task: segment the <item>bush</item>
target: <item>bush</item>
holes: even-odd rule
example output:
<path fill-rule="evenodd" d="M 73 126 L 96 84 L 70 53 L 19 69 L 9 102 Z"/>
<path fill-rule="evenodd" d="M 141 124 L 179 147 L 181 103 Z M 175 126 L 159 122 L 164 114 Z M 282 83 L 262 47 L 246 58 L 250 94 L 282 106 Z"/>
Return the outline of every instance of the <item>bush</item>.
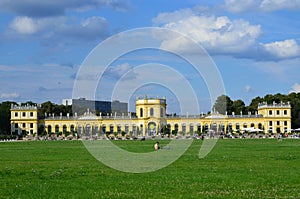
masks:
<path fill-rule="evenodd" d="M 0 135 L 0 140 L 8 140 L 15 139 L 18 137 L 15 135 Z"/>
<path fill-rule="evenodd" d="M 177 131 L 176 130 L 172 130 L 172 133 L 175 137 L 177 135 Z"/>
<path fill-rule="evenodd" d="M 110 133 L 111 132 L 105 132 L 106 137 L 109 137 Z"/>

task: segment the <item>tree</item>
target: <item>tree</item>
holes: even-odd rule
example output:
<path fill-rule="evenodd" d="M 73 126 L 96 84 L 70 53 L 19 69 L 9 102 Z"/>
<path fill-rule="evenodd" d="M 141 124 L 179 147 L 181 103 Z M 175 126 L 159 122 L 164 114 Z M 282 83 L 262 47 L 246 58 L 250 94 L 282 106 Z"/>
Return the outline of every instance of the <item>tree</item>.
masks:
<path fill-rule="evenodd" d="M 41 104 L 42 112 L 43 116 L 45 113 L 50 114 L 48 113 L 53 113 L 53 106 L 54 106 L 52 102 L 48 101 L 46 102 L 45 102 Z"/>
<path fill-rule="evenodd" d="M 229 96 L 223 95 L 222 95 L 218 97 L 213 107 L 215 111 L 219 112 L 221 114 L 225 114 L 226 110 L 228 114 L 231 114 L 232 112 L 232 105 L 233 103 Z"/>
<path fill-rule="evenodd" d="M 291 115 L 292 119 L 291 124 L 292 128 L 299 128 L 300 126 L 300 93 L 290 93 L 288 96 L 288 101 L 289 99 L 292 108 L 291 111 Z"/>
<path fill-rule="evenodd" d="M 72 113 L 72 106 L 68 106 L 62 105 L 53 104 L 52 102 L 48 101 L 41 104 L 42 111 L 41 109 L 41 115 L 45 115 L 45 113 L 50 114 L 48 113 L 53 114 L 53 113 L 57 116 L 59 116 L 61 112 L 64 116 L 68 113 L 69 113 L 71 117 Z"/>
<path fill-rule="evenodd" d="M 284 102 L 288 101 L 288 100 L 287 96 L 279 93 L 278 93 L 274 95 L 270 94 L 266 94 L 268 95 L 264 96 L 263 100 L 269 104 L 272 104 L 273 102 L 277 103 Z"/>
<path fill-rule="evenodd" d="M 21 106 L 25 106 L 30 105 L 31 106 L 35 106 L 38 104 L 31 101 L 28 101 L 24 103 L 21 103 Z"/>
<path fill-rule="evenodd" d="M 163 133 L 163 134 L 168 135 L 166 134 L 170 134 L 170 128 L 167 127 L 169 126 L 165 126 L 161 129 Z"/>
<path fill-rule="evenodd" d="M 252 99 L 252 100 L 249 106 L 246 107 L 246 112 L 251 112 L 253 114 L 257 111 L 258 105 L 259 103 L 263 102 L 263 98 L 262 98 L 258 96 L 256 98 Z"/>
<path fill-rule="evenodd" d="M 232 106 L 232 111 L 236 113 L 237 114 L 239 114 L 241 112 L 245 112 L 245 105 L 244 101 L 243 101 L 240 99 L 233 101 Z"/>
<path fill-rule="evenodd" d="M 11 113 L 10 111 L 11 105 L 12 104 L 16 105 L 16 103 L 14 102 L 7 101 L 5 102 L 0 103 L 0 134 L 6 135 L 10 135 L 11 131 L 11 127 L 10 123 Z"/>

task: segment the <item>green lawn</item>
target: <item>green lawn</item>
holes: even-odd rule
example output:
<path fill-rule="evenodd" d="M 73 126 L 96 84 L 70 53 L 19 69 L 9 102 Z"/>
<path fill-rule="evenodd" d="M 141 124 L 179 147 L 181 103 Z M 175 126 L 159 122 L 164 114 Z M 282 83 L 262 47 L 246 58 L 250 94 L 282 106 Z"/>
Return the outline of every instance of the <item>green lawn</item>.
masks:
<path fill-rule="evenodd" d="M 178 160 L 169 166 L 155 172 L 138 174 L 126 173 L 116 171 L 102 164 L 91 156 L 80 141 L 42 141 L 22 142 L 0 143 L 0 198 L 300 198 L 300 139 L 284 139 L 281 143 L 274 139 L 229 139 L 225 140 L 219 140 L 212 152 L 203 159 L 198 159 L 201 141 L 195 140 L 186 153 Z M 143 141 L 114 141 L 116 145 L 131 151 L 142 152 L 153 151 L 154 140 Z M 161 146 L 165 145 L 167 141 L 161 141 Z"/>

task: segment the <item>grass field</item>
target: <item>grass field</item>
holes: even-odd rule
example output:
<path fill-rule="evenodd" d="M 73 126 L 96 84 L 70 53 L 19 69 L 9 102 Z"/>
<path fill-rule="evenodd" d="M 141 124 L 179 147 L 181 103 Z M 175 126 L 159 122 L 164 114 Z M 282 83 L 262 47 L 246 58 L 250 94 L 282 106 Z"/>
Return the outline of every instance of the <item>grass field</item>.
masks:
<path fill-rule="evenodd" d="M 84 147 L 81 141 L 41 141 L 0 143 L 0 198 L 300 198 L 300 139 L 284 139 L 281 143 L 274 139 L 228 139 L 219 141 L 211 153 L 203 159 L 198 159 L 198 153 L 202 142 L 196 139 L 191 146 L 182 157 L 169 166 L 155 172 L 138 174 L 120 172 L 107 167 L 92 157 Z M 130 151 L 145 152 L 153 150 L 154 140 L 143 141 L 114 141 L 117 145 Z M 161 141 L 161 146 L 165 145 L 167 141 Z"/>

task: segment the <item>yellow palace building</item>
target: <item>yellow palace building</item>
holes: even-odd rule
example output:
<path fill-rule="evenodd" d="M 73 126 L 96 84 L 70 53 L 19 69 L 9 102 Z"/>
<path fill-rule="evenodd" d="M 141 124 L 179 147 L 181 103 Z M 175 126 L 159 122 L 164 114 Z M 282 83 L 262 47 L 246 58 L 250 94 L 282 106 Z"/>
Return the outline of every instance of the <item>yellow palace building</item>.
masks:
<path fill-rule="evenodd" d="M 64 135 L 72 133 L 82 137 L 103 136 L 104 134 L 127 135 L 139 137 L 158 135 L 164 128 L 163 132 L 168 132 L 183 136 L 193 135 L 197 132 L 203 133 L 212 130 L 217 133 L 246 132 L 282 133 L 291 131 L 291 107 L 289 103 L 268 104 L 264 103 L 259 104 L 255 114 L 240 114 L 223 115 L 214 112 L 208 115 L 185 115 L 181 116 L 175 115 L 166 115 L 166 108 L 167 104 L 165 98 L 145 98 L 136 99 L 136 113 L 134 116 L 127 113 L 118 114 L 114 113 L 103 115 L 96 115 L 89 111 L 81 115 L 74 114 L 73 116 L 68 115 L 64 116 L 62 115 L 56 116 L 50 113 L 42 115 L 40 106 L 24 106 L 12 105 L 11 110 L 11 133 L 19 135 L 26 133 L 30 135 L 39 134 L 42 132 L 50 134 L 55 133 Z"/>

